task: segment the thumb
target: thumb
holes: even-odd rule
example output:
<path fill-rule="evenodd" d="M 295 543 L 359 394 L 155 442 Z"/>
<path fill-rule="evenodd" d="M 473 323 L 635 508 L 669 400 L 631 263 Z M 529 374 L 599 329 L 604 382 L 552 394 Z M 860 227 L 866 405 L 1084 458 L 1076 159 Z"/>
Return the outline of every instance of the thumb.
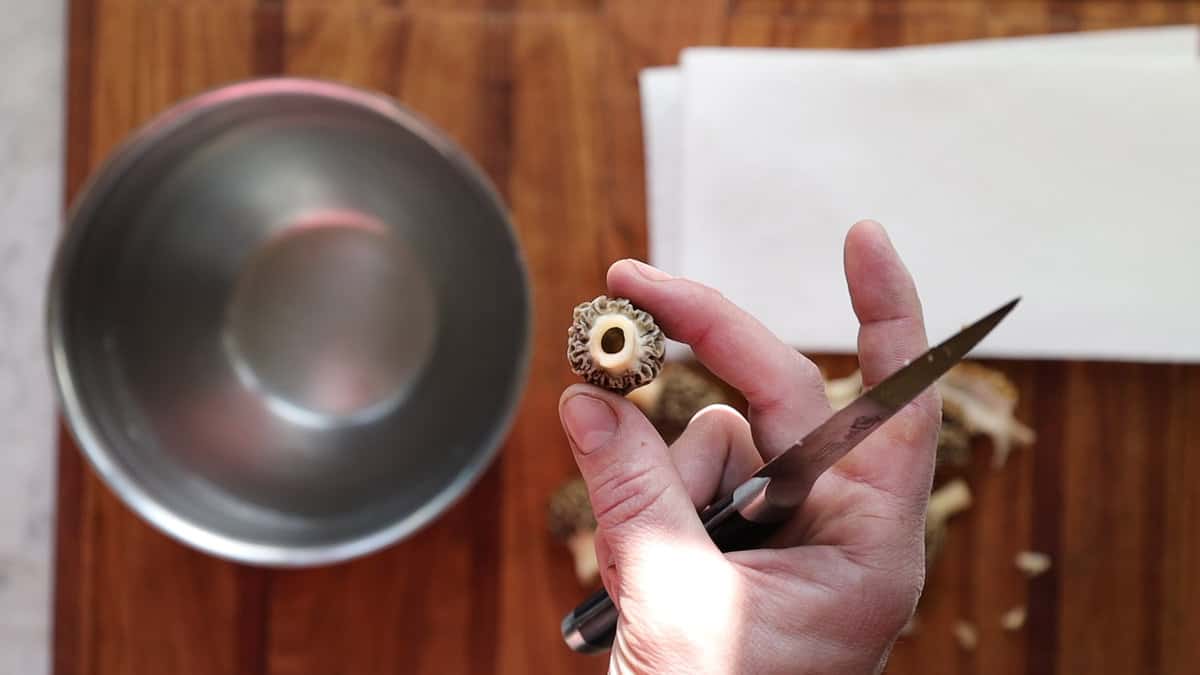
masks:
<path fill-rule="evenodd" d="M 565 390 L 559 405 L 560 417 L 571 444 L 575 460 L 588 487 L 591 504 L 597 520 L 597 540 L 601 541 L 604 555 L 600 560 L 608 589 L 614 600 L 651 591 L 664 575 L 678 574 L 678 564 L 694 564 L 698 551 L 720 555 L 706 533 L 663 440 L 641 411 L 622 397 L 589 385 L 575 385 Z"/>

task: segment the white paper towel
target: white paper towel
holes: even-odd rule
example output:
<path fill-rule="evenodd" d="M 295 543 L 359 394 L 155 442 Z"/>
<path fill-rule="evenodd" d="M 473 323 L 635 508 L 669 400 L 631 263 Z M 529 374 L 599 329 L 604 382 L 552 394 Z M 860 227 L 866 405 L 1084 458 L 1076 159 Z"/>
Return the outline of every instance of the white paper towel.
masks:
<path fill-rule="evenodd" d="M 1192 311 L 1200 281 L 1196 265 L 1200 234 L 1200 69 L 1192 64 L 1041 63 L 964 63 L 872 58 L 759 60 L 752 70 L 710 51 L 685 56 L 683 213 L 678 272 L 718 287 L 799 348 L 826 351 L 854 351 L 856 330 L 842 276 L 841 247 L 846 227 L 867 216 L 887 225 L 920 286 L 932 338 L 940 339 L 1014 295 L 1025 295 L 1024 303 L 978 351 L 976 355 L 1145 360 L 1194 360 L 1200 358 L 1200 314 Z"/>
<path fill-rule="evenodd" d="M 977 61 L 983 59 L 1021 60 L 1039 64 L 1048 60 L 1105 59 L 1122 61 L 1194 61 L 1200 51 L 1200 35 L 1194 25 L 1138 28 L 975 40 L 907 47 L 871 50 L 865 53 L 903 58 L 927 58 Z M 682 111 L 683 72 L 678 66 L 647 68 L 640 75 L 640 82 L 646 162 L 650 261 L 667 269 L 678 269 L 677 251 L 682 203 L 680 173 L 683 154 Z M 733 58 L 775 57 L 780 50 L 728 48 L 721 52 Z M 844 54 L 844 50 L 788 50 L 809 59 L 815 54 Z"/>
<path fill-rule="evenodd" d="M 1017 292 L 1027 296 L 1021 307 L 976 354 L 1000 356 L 1193 360 L 1200 355 L 1200 323 L 1177 309 L 1200 283 L 1188 257 L 1200 251 L 1200 239 L 1181 223 L 1200 211 L 1200 176 L 1188 158 L 1200 156 L 1188 121 L 1200 117 L 1193 67 L 1195 30 L 1191 28 L 1086 35 L 1111 46 L 1100 50 L 1080 35 L 990 43 L 989 50 L 960 45 L 879 52 L 805 52 L 774 50 L 693 50 L 684 56 L 685 79 L 666 69 L 643 74 L 651 210 L 651 255 L 657 265 L 716 285 L 799 348 L 853 352 L 855 330 L 841 271 L 841 242 L 846 226 L 861 217 L 875 217 L 887 225 L 920 284 L 932 338 L 939 339 Z M 645 95 L 681 87 L 684 99 Z M 685 112 L 684 134 L 669 118 Z M 1142 232 L 1159 237 L 1160 245 L 1145 245 Z M 1068 57 L 1065 42 L 1087 45 Z"/>

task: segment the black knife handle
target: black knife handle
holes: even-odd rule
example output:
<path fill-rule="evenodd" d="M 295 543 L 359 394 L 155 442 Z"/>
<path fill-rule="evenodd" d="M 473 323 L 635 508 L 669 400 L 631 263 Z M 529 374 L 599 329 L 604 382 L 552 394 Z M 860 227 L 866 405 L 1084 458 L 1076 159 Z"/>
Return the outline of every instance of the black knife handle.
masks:
<path fill-rule="evenodd" d="M 757 547 L 777 529 L 790 512 L 778 512 L 767 507 L 764 496 L 768 478 L 755 478 L 744 483 L 730 495 L 704 509 L 700 515 L 706 530 L 720 551 L 728 552 Z M 582 653 L 598 653 L 610 648 L 614 639 L 618 616 L 617 610 L 606 590 L 602 588 L 581 603 L 563 618 L 561 629 L 564 640 L 572 650 Z"/>

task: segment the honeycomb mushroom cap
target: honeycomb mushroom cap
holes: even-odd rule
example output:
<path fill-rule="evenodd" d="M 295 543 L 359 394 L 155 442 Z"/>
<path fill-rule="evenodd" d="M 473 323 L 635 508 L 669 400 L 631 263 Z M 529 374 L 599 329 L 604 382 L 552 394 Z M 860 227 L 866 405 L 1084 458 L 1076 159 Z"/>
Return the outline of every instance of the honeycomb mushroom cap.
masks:
<path fill-rule="evenodd" d="M 665 352 L 665 338 L 649 313 L 637 308 L 627 299 L 600 296 L 576 306 L 568 337 L 567 357 L 572 371 L 592 384 L 623 394 L 654 380 L 662 369 Z"/>

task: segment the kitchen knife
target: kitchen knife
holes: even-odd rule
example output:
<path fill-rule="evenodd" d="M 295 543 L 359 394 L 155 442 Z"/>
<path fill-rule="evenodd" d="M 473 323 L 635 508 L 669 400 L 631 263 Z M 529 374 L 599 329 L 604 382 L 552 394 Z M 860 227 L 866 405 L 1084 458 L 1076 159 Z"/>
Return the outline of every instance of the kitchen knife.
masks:
<path fill-rule="evenodd" d="M 704 509 L 699 515 L 710 537 L 720 550 L 728 552 L 757 547 L 796 511 L 819 476 L 956 364 L 987 335 L 1017 305 L 1017 298 L 970 325 L 909 363 L 833 415 L 797 443 L 761 467 L 729 495 Z M 601 589 L 581 603 L 562 620 L 562 637 L 572 650 L 583 653 L 599 652 L 610 648 L 615 635 L 618 613 L 606 590 Z"/>

